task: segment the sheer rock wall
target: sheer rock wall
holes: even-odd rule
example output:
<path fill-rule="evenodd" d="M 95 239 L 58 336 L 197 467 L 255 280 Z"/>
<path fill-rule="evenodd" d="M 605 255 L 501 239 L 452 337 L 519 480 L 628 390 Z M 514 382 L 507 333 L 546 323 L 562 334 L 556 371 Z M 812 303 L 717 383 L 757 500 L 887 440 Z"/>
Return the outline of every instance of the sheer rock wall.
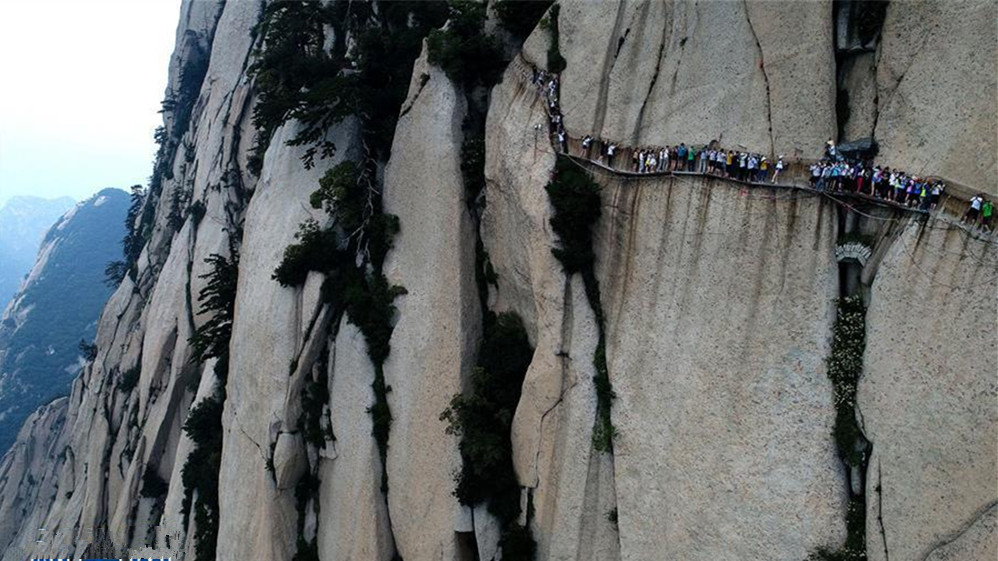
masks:
<path fill-rule="evenodd" d="M 998 108 L 994 102 L 998 94 L 998 70 L 991 55 L 998 43 L 998 28 L 994 25 L 998 8 L 987 0 L 948 2 L 895 2 L 888 5 L 877 63 L 877 116 L 874 133 L 881 146 L 880 159 L 892 166 L 919 175 L 938 175 L 966 185 L 971 189 L 998 195 L 998 185 L 994 180 L 998 167 Z"/>
<path fill-rule="evenodd" d="M 873 285 L 868 320 L 867 372 L 860 385 L 858 403 L 865 434 L 874 442 L 871 461 L 867 526 L 871 560 L 940 558 L 946 545 L 960 541 L 964 559 L 983 559 L 993 556 L 998 546 L 993 515 L 998 498 L 995 482 L 998 447 L 995 436 L 998 425 L 998 390 L 994 362 L 998 349 L 995 333 L 995 296 L 998 292 L 998 249 L 993 242 L 972 238 L 931 221 L 922 228 L 910 224 L 886 254 Z"/>
<path fill-rule="evenodd" d="M 292 121 L 276 132 L 258 179 L 245 170 L 255 134 L 250 121 L 254 89 L 247 73 L 259 3 L 184 1 L 169 84 L 177 89 L 183 69 L 205 55 L 208 66 L 183 141 L 194 149 L 174 155 L 135 282 L 127 278 L 108 303 L 98 328 L 98 358 L 77 378 L 71 394 L 34 414 L 0 465 L 0 559 L 76 556 L 103 531 L 122 552 L 153 543 L 178 559 L 194 557 L 193 531 L 178 511 L 184 494 L 180 473 L 193 445 L 180 428 L 192 405 L 214 391 L 213 362 L 193 367 L 188 336 L 207 319 L 194 312 L 208 255 L 228 252 L 230 236 L 242 228 L 240 273 L 224 412 L 218 559 L 291 559 L 301 537 L 315 538 L 319 559 L 466 559 L 469 532 L 482 559 L 497 557 L 498 527 L 483 508 L 468 509 L 450 495 L 461 458 L 439 415 L 454 393 L 466 389 L 482 327 L 474 276 L 476 233 L 499 277 L 487 296 L 491 310 L 518 312 L 536 349 L 512 424 L 513 460 L 539 559 L 796 559 L 843 540 L 847 479 L 830 434 L 834 413 L 825 367 L 840 282 L 834 252 L 842 211 L 817 198 L 696 178 L 621 180 L 600 174 L 603 217 L 594 231 L 610 376 L 617 394 L 611 416 L 619 432 L 613 453 L 599 452 L 591 441 L 596 408 L 593 356 L 599 343 L 595 317 L 579 277 L 567 278 L 550 250 L 557 245 L 545 190 L 556 160 L 544 131 L 545 105 L 516 63 L 490 92 L 486 129 L 485 204 L 477 234 L 460 175 L 462 123 L 468 109 L 458 88 L 424 59 L 417 61 L 384 176 L 384 210 L 400 216 L 401 230 L 384 266 L 387 278 L 409 291 L 397 299 L 392 351 L 384 367 L 393 422 L 387 451 L 388 494 L 380 489 L 381 464 L 370 421 L 373 369 L 358 327 L 332 314 L 320 295 L 322 276 L 313 272 L 302 288 L 282 288 L 270 276 L 304 218 L 326 219 L 307 204 L 319 176 L 338 162 L 362 157 L 361 139 L 351 118 L 327 132 L 338 154 L 305 171 L 299 149 L 285 145 L 298 126 Z M 866 368 L 859 396 L 863 427 L 874 444 L 867 490 L 867 539 L 872 559 L 884 534 L 893 559 L 993 559 L 995 552 L 995 388 L 994 371 L 960 353 L 965 345 L 995 355 L 994 245 L 940 219 L 924 232 L 883 239 L 883 264 L 871 281 Z M 567 60 L 560 97 L 569 133 L 601 135 L 625 144 L 722 141 L 725 145 L 812 158 L 836 129 L 832 3 L 818 0 L 785 10 L 785 3 L 563 3 L 559 20 L 561 51 Z M 902 103 L 907 81 L 933 69 L 934 60 L 914 51 L 910 73 L 889 79 L 909 25 L 977 26 L 994 4 L 964 3 L 932 8 L 897 1 L 889 6 L 876 67 L 879 102 L 875 127 L 889 165 L 929 156 L 962 180 L 985 183 L 986 174 L 960 164 L 961 139 L 925 150 L 912 139 L 958 129 L 969 119 Z M 324 367 L 328 376 L 328 414 L 336 439 L 318 450 L 307 448 L 298 434 L 302 387 Z M 983 33 L 925 35 L 945 62 L 995 39 Z M 205 218 L 171 227 L 168 201 L 179 188 L 206 204 Z M 976 112 L 972 135 L 990 154 L 977 159 L 994 168 L 994 109 Z M 295 495 L 295 481 L 310 467 L 321 481 L 303 519 Z M 523 58 L 543 66 L 551 33 L 538 27 L 524 45 Z M 162 499 L 142 497 L 142 478 L 151 469 L 170 485 Z M 946 94 L 971 107 L 987 96 L 960 86 Z M 117 389 L 122 373 L 138 365 L 141 373 L 133 391 Z M 196 367 L 203 371 L 196 394 L 184 386 Z M 981 71 L 982 88 L 994 98 L 994 76 Z M 943 283 L 975 286 L 947 291 L 920 274 Z M 975 15 L 974 21 L 943 21 L 957 12 Z M 916 87 L 918 100 L 939 89 Z"/>

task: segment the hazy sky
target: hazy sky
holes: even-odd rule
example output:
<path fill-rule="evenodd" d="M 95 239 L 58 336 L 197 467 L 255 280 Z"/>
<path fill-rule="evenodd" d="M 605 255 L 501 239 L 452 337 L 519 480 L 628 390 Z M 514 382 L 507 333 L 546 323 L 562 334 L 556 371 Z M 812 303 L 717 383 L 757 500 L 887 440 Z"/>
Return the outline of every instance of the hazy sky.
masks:
<path fill-rule="evenodd" d="M 160 102 L 164 98 L 169 57 L 172 53 L 181 0 L 0 0 L 0 205 L 12 195 L 28 194 L 46 197 L 68 195 L 80 201 L 103 187 L 126 187 L 138 183 L 145 184 L 151 171 L 154 151 L 153 130 L 161 123 Z"/>

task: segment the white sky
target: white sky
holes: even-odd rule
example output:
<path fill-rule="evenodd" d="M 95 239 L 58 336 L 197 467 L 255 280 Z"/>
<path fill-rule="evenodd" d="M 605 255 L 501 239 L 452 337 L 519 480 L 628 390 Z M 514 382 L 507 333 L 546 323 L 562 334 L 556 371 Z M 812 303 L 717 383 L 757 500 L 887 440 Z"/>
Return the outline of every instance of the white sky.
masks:
<path fill-rule="evenodd" d="M 67 195 L 80 200 L 105 187 L 126 188 L 136 183 L 146 184 L 151 171 L 154 151 L 153 130 L 161 124 L 160 105 L 166 85 L 169 57 L 172 52 L 179 15 L 180 0 L 0 0 L 0 205 L 12 195 L 29 194 L 48 198 Z"/>

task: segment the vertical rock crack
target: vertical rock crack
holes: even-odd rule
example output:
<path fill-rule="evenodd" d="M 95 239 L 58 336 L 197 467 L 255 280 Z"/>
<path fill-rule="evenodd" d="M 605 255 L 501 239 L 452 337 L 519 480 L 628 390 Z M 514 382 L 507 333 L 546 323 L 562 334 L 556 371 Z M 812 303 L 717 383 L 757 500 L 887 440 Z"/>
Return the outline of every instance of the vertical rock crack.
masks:
<path fill-rule="evenodd" d="M 886 536 L 886 531 L 883 519 L 882 489 L 883 485 L 881 461 L 878 457 L 878 471 L 877 486 L 875 490 L 877 494 L 878 506 L 878 511 L 877 518 L 884 551 L 885 561 L 889 561 L 889 555 Z"/>
<path fill-rule="evenodd" d="M 758 35 L 755 30 L 749 13 L 748 0 L 743 0 L 744 4 L 746 19 L 759 53 L 759 67 L 763 75 L 766 92 L 766 106 L 768 130 L 770 141 L 770 155 L 776 155 L 773 134 L 771 96 L 770 81 L 765 66 L 764 55 Z"/>
<path fill-rule="evenodd" d="M 664 25 L 657 56 L 655 69 L 646 94 L 638 114 L 634 130 L 632 136 L 633 142 L 639 143 L 639 132 L 642 127 L 643 119 L 647 105 L 658 79 L 660 72 L 662 59 L 664 54 L 665 44 L 668 27 Z"/>
<path fill-rule="evenodd" d="M 626 2 L 621 2 L 618 8 L 610 37 L 610 43 L 607 47 L 602 67 L 601 79 L 599 85 L 592 129 L 595 134 L 601 135 L 606 115 L 608 94 L 611 74 L 619 53 L 614 45 L 614 38 L 621 37 L 620 30 L 623 24 L 623 17 L 626 10 Z"/>

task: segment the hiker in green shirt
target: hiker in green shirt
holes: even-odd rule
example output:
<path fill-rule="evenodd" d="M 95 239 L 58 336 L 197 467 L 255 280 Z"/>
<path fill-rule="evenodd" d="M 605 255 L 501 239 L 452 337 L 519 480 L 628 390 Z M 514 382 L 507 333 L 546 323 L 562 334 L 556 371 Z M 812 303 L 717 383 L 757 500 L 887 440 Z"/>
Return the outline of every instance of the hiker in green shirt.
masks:
<path fill-rule="evenodd" d="M 994 208 L 991 200 L 985 200 L 982 205 L 980 219 L 980 224 L 984 229 L 991 230 L 991 222 Z"/>

